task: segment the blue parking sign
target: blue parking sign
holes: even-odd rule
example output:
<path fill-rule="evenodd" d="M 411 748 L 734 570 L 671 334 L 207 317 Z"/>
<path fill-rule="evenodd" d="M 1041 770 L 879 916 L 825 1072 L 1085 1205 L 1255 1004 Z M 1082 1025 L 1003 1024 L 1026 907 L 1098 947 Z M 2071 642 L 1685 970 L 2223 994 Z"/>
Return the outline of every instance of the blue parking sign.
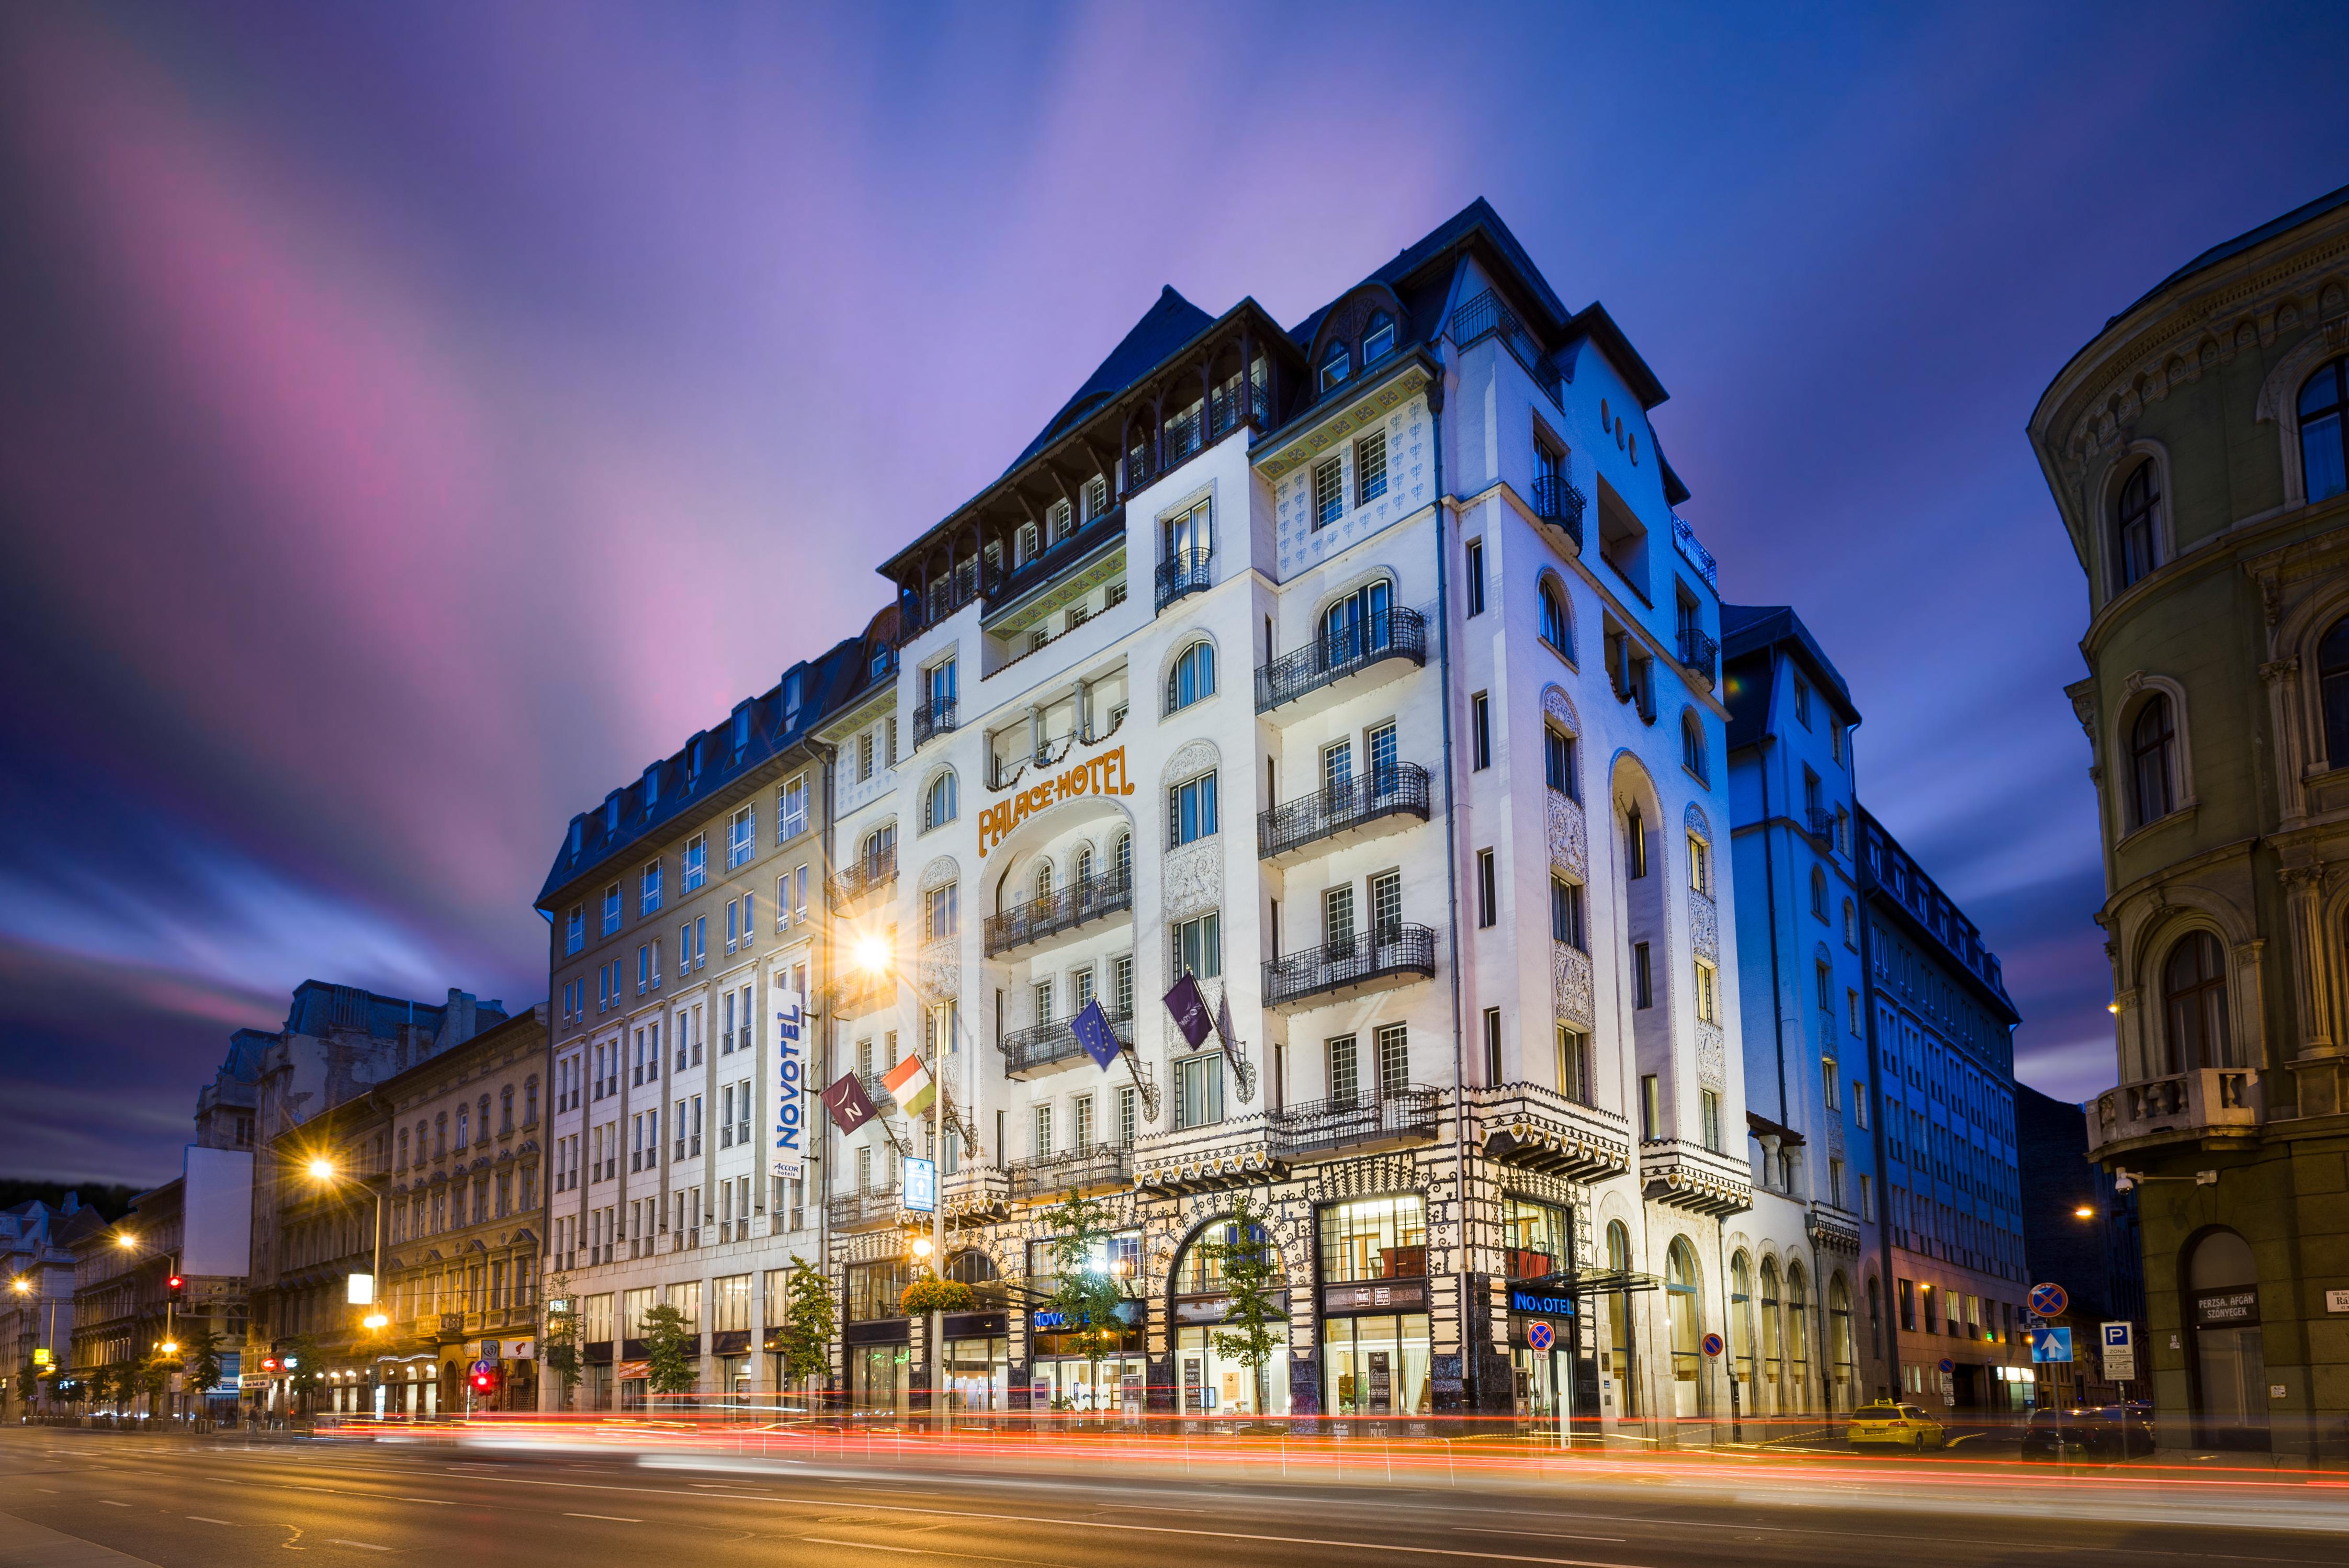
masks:
<path fill-rule="evenodd" d="M 2073 1360 L 2072 1330 L 2068 1327 L 2044 1327 L 2031 1330 L 2031 1353 L 2033 1363 L 2068 1363 Z"/>

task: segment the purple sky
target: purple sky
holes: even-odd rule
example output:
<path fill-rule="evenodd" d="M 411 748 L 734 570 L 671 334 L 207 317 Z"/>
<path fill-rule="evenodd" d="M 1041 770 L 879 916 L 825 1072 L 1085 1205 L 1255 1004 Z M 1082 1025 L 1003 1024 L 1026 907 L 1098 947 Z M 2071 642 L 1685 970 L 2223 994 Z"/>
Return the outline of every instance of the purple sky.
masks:
<path fill-rule="evenodd" d="M 2076 675 L 2085 589 L 2022 432 L 2036 393 L 2101 321 L 2192 254 L 2349 179 L 2349 11 L 2082 5 L 1730 16 L 1653 7 L 866 7 L 805 21 L 774 7 L 616 9 L 566 0 L 548 6 L 8 7 L 0 21 L 0 1101 L 17 1109 L 0 1172 L 149 1180 L 174 1171 L 193 1098 L 235 1026 L 280 1023 L 290 986 L 312 975 L 433 999 L 452 982 L 518 1004 L 544 994 L 543 925 L 529 906 L 567 818 L 885 601 L 874 563 L 996 473 L 1167 282 L 1213 313 L 1248 293 L 1291 322 L 1480 193 L 1492 199 L 1570 306 L 1601 297 L 1674 395 L 1656 421 L 1733 601 L 1795 603 L 1856 689 L 1863 794 L 1985 928 L 2023 1012 L 2023 1075 L 2075 1097 L 2112 1081 L 2087 753 L 2059 689 Z"/>

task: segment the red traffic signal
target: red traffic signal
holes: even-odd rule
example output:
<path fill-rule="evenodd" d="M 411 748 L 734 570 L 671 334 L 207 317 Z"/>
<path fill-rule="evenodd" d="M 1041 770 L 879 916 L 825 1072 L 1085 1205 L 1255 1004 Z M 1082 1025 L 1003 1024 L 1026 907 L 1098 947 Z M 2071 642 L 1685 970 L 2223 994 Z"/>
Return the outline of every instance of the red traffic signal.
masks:
<path fill-rule="evenodd" d="M 496 1391 L 499 1381 L 499 1375 L 496 1371 L 486 1368 L 478 1368 L 471 1374 L 470 1380 L 472 1390 L 478 1395 L 492 1394 Z"/>
<path fill-rule="evenodd" d="M 182 1275 L 175 1273 L 167 1278 L 167 1291 L 170 1300 L 176 1304 L 184 1302 L 186 1281 Z"/>
<path fill-rule="evenodd" d="M 274 1357 L 264 1357 L 262 1364 L 264 1370 L 273 1371 L 276 1370 L 279 1365 L 278 1360 Z"/>

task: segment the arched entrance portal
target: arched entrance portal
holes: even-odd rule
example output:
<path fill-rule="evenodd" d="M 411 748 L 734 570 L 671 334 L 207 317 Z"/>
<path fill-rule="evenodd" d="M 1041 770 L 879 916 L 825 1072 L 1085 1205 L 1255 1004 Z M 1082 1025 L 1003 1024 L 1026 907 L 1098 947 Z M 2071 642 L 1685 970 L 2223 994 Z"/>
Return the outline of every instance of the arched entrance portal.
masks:
<path fill-rule="evenodd" d="M 2196 1441 L 2207 1447 L 2264 1450 L 2270 1446 L 2268 1404 L 2256 1263 L 2249 1244 L 2236 1231 L 2221 1229 L 2207 1232 L 2192 1246 L 2188 1258 L 2185 1299 L 2194 1343 Z"/>

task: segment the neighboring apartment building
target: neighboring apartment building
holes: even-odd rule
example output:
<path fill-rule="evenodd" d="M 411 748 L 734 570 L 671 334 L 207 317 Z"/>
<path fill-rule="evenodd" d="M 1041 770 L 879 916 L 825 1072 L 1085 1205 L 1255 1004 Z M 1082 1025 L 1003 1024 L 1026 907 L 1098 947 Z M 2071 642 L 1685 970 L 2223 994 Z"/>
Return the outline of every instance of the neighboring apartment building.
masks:
<path fill-rule="evenodd" d="M 239 1031 L 215 1082 L 199 1093 L 198 1134 L 203 1147 L 245 1147 L 248 1116 L 253 1159 L 244 1389 L 247 1398 L 264 1409 L 283 1410 L 284 1380 L 268 1378 L 264 1366 L 280 1340 L 334 1332 L 341 1321 L 328 1297 L 336 1288 L 325 1271 L 348 1249 L 325 1253 L 319 1232 L 288 1215 L 314 1218 L 316 1181 L 289 1155 L 305 1147 L 296 1130 L 506 1017 L 502 1005 L 452 988 L 441 1005 L 382 996 L 357 988 L 310 981 L 295 989 L 285 1024 L 278 1032 Z M 296 1237 L 301 1249 L 291 1256 L 282 1249 Z"/>
<path fill-rule="evenodd" d="M 2089 1158 L 2089 1120 L 2079 1105 L 2060 1101 L 2018 1082 L 2015 1091 L 2021 1163 L 2033 1176 L 2023 1195 L 2024 1245 L 2030 1280 L 2057 1283 L 2067 1294 L 2065 1311 L 2044 1321 L 2071 1330 L 2074 1360 L 2036 1365 L 2040 1405 L 2064 1407 L 2146 1399 L 2150 1383 L 2141 1374 L 2124 1388 L 2103 1378 L 2100 1330 L 2106 1322 L 2129 1322 L 2137 1356 L 2146 1355 L 2146 1312 L 2138 1190 L 2116 1191 L 2111 1173 Z"/>
<path fill-rule="evenodd" d="M 277 1329 L 268 1347 L 277 1365 L 258 1377 L 268 1409 L 290 1408 L 286 1353 L 307 1353 L 316 1381 L 308 1407 L 320 1413 L 428 1416 L 472 1409 L 536 1408 L 537 1283 L 544 1230 L 543 1176 L 548 1022 L 543 1006 L 501 1020 L 283 1135 L 270 1155 L 294 1179 L 278 1209 Z M 351 1303 L 351 1275 L 376 1275 L 375 1303 Z M 496 1370 L 495 1392 L 476 1397 L 469 1375 L 478 1364 Z M 325 1160 L 335 1174 L 323 1180 L 306 1175 L 313 1160 Z M 370 1313 L 388 1320 L 377 1329 L 365 1325 Z"/>
<path fill-rule="evenodd" d="M 2029 1407 L 2033 1380 L 2024 1324 L 2029 1284 L 2023 1239 L 2012 1033 L 2020 1018 L 2004 989 L 1999 962 L 1970 919 L 1863 806 L 1857 818 L 1861 942 L 1873 1085 L 1875 1158 L 1884 1181 L 1881 1255 L 1890 1283 L 1889 1335 L 1902 1397 L 1975 1413 L 2007 1413 Z"/>
<path fill-rule="evenodd" d="M 785 1064 L 801 1093 L 812 1068 L 799 1051 L 779 1059 L 775 1016 L 822 983 L 827 768 L 810 734 L 829 702 L 858 678 L 859 644 L 852 641 L 786 671 L 780 682 L 573 821 L 537 904 L 551 921 L 552 1051 L 546 1272 L 576 1304 L 584 1368 L 575 1405 L 588 1410 L 642 1405 L 646 1386 L 639 1334 L 643 1314 L 660 1301 L 679 1306 L 698 1326 L 705 1390 L 773 1389 L 774 1358 L 753 1353 L 758 1330 L 773 1324 L 765 1282 L 797 1255 L 817 1256 L 820 1206 L 807 1200 L 815 1165 L 792 1182 L 773 1179 L 761 1154 Z M 563 1390 L 550 1380 L 541 1397 L 553 1407 Z"/>
<path fill-rule="evenodd" d="M 843 1141 L 830 1206 L 849 1397 L 866 1408 L 915 1408 L 943 1386 L 966 1405 L 1388 1415 L 1473 1410 L 1622 1423 L 1730 1420 L 1729 1367 L 1703 1345 L 1757 1309 L 1732 1292 L 1766 1259 L 1802 1259 L 1807 1297 L 1780 1324 L 1779 1411 L 1842 1407 L 1861 1386 L 1849 1322 L 1822 1310 L 1857 1288 L 1852 1251 L 1817 1246 L 1799 1203 L 1756 1210 L 1732 896 L 1714 564 L 1671 508 L 1684 498 L 1647 418 L 1665 392 L 1600 306 L 1568 312 L 1492 210 L 1480 201 L 1290 330 L 1247 299 L 1212 318 L 1168 289 L 1006 472 L 891 559 L 896 656 L 823 732 L 837 750 L 835 911 L 883 971 L 842 971 L 825 1016 L 835 1062 L 874 1075 L 926 1049 L 952 1110 L 940 1143 L 950 1274 L 981 1285 L 987 1310 L 947 1318 L 940 1347 L 895 1306 L 913 1262 L 895 1173 L 930 1131 L 889 1114 Z M 1100 1260 L 1133 1298 L 1123 1347 L 1096 1372 L 1032 1297 L 1052 1272 L 1047 1209 L 1071 1189 L 1097 1194 L 1115 1216 Z M 1288 1345 L 1262 1386 L 1211 1343 L 1228 1302 L 1207 1254 L 1241 1187 L 1265 1204 L 1287 1281 Z M 1229 1044 L 1180 1032 L 1160 999 L 1186 973 L 1234 1023 Z M 1097 1000 L 1130 1049 L 1104 1071 L 1080 1049 L 1070 1020 Z"/>
<path fill-rule="evenodd" d="M 2142 1185 L 2151 1381 L 2164 1446 L 2238 1447 L 2304 1459 L 2349 1456 L 2349 1218 L 2341 1181 L 2349 1143 L 2349 187 L 2204 252 L 2106 323 L 2047 387 L 2028 429 L 2088 584 L 2085 679 L 2066 689 L 2088 739 L 2103 840 L 2119 1085 L 2095 1104 L 2094 1156 Z"/>
<path fill-rule="evenodd" d="M 0 1210 L 0 1377 L 5 1381 L 5 1413 L 20 1417 L 46 1406 L 57 1383 L 72 1366 L 76 1244 L 89 1232 L 105 1228 L 103 1220 L 69 1190 L 57 1205 L 34 1199 Z M 44 1351 L 49 1355 L 45 1365 L 36 1353 Z"/>
<path fill-rule="evenodd" d="M 1838 1391 L 1837 1408 L 1891 1393 L 1896 1378 L 1887 1327 L 1888 1301 L 1879 1220 L 1883 1188 L 1872 1129 L 1877 1089 L 1868 1045 L 1853 740 L 1860 719 L 1841 674 L 1790 607 L 1723 606 L 1722 615 L 1728 729 L 1748 1127 L 1756 1146 L 1757 1210 L 1773 1215 L 1775 1234 L 1806 1236 L 1810 1245 L 1785 1258 L 1764 1254 L 1746 1277 L 1732 1277 L 1732 1296 L 1760 1303 L 1762 1343 L 1740 1315 L 1730 1349 L 1741 1380 L 1762 1369 L 1749 1409 L 1769 1410 L 1780 1353 L 1770 1342 L 1780 1314 L 1818 1309 L 1851 1326 L 1857 1375 Z M 1820 1304 L 1817 1283 L 1839 1271 L 1843 1282 Z"/>

